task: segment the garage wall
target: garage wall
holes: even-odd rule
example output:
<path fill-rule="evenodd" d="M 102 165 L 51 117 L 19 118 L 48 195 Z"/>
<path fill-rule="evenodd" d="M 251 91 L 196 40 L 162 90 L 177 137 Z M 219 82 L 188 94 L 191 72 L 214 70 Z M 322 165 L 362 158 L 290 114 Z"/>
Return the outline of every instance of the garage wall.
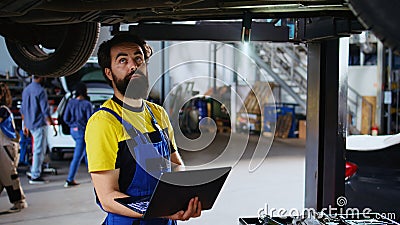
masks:
<path fill-rule="evenodd" d="M 349 66 L 348 82 L 349 86 L 356 90 L 361 96 L 375 96 L 377 95 L 378 87 L 378 79 L 379 75 L 377 70 L 377 66 Z"/>
<path fill-rule="evenodd" d="M 197 94 L 203 95 L 211 89 L 213 88 L 214 82 L 213 76 L 214 76 L 214 43 L 203 41 L 192 41 L 188 42 L 171 42 L 168 48 L 168 60 L 169 60 L 167 68 L 170 79 L 170 85 L 171 93 L 175 93 L 182 98 L 189 98 L 194 95 Z M 217 87 L 226 84 L 231 84 L 233 79 L 229 78 L 229 76 L 232 72 L 220 65 L 228 64 L 232 67 L 232 56 L 225 53 L 224 56 L 225 47 L 220 44 L 220 47 L 217 51 L 217 63 L 222 64 L 217 66 L 217 79 L 215 82 Z"/>
<path fill-rule="evenodd" d="M 348 66 L 348 86 L 352 88 L 360 95 L 364 97 L 377 97 L 379 89 L 378 80 L 380 76 L 378 72 L 377 66 Z M 361 102 L 357 111 L 357 115 L 356 128 L 361 131 L 366 129 L 362 129 L 362 122 L 363 114 Z M 355 100 L 354 93 L 349 92 L 348 98 L 354 100 Z M 375 114 L 374 113 L 372 119 L 374 122 Z M 376 108 L 372 110 L 376 113 Z M 353 107 L 350 104 L 349 107 Z"/>
<path fill-rule="evenodd" d="M 185 81 L 192 81 L 202 79 L 203 82 L 195 82 L 194 90 L 202 94 L 213 87 L 214 67 L 214 48 L 217 48 L 216 58 L 217 66 L 217 70 L 216 74 L 218 86 L 223 85 L 230 85 L 234 84 L 235 76 L 235 72 L 242 76 L 238 78 L 239 84 L 253 83 L 260 78 L 256 76 L 257 67 L 256 67 L 254 62 L 247 57 L 243 51 L 236 48 L 232 45 L 217 42 L 197 41 L 191 42 L 170 42 L 170 45 L 168 49 L 168 61 L 169 74 L 171 77 L 171 89 Z"/>

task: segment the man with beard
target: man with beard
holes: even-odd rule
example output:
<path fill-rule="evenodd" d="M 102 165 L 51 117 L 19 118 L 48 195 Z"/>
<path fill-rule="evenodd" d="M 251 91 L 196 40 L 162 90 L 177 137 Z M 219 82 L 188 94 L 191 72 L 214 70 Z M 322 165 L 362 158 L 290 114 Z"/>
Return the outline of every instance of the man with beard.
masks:
<path fill-rule="evenodd" d="M 154 190 L 158 177 L 162 173 L 183 165 L 182 161 L 177 150 L 172 128 L 167 114 L 162 107 L 144 100 L 147 96 L 149 86 L 146 67 L 146 62 L 152 53 L 151 47 L 147 45 L 145 41 L 136 36 L 128 34 L 118 34 L 111 39 L 102 43 L 98 51 L 98 59 L 104 76 L 114 90 L 114 96 L 105 102 L 99 110 L 89 119 L 86 129 L 85 138 L 87 149 L 88 166 L 92 179 L 98 204 L 103 210 L 107 212 L 107 216 L 103 224 L 110 225 L 116 224 L 121 225 L 144 224 L 169 225 L 176 224 L 176 220 L 187 220 L 201 215 L 201 204 L 197 197 L 190 200 L 187 209 L 163 218 L 143 219 L 143 214 L 130 210 L 113 199 L 131 196 L 149 199 Z"/>
<path fill-rule="evenodd" d="M 41 175 L 43 162 L 47 147 L 47 123 L 53 126 L 53 128 L 56 136 L 57 135 L 57 131 L 51 118 L 46 90 L 42 87 L 45 78 L 34 76 L 32 83 L 25 88 L 22 94 L 21 115 L 23 122 L 23 134 L 28 136 L 29 132 L 31 133 L 33 140 L 33 156 L 31 170 L 28 174 L 30 184 L 42 184 L 48 182 L 43 179 Z"/>

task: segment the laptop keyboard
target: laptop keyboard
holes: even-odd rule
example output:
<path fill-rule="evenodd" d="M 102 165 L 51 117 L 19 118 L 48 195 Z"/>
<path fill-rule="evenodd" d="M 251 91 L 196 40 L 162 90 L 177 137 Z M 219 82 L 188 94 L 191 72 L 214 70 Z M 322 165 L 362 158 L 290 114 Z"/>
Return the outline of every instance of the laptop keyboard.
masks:
<path fill-rule="evenodd" d="M 145 213 L 148 207 L 149 203 L 149 201 L 140 201 L 142 202 L 137 202 L 126 204 L 130 207 L 135 211 L 142 214 Z"/>

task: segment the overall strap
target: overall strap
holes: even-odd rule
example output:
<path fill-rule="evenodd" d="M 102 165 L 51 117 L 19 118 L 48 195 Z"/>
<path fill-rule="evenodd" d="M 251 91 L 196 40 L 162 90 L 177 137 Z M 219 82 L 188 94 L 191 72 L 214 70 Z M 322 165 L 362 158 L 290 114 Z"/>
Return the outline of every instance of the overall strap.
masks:
<path fill-rule="evenodd" d="M 0 108 L 2 108 L 6 109 L 9 113 L 12 119 L 14 119 L 13 113 L 11 112 L 10 108 L 6 107 L 8 106 L 2 105 L 1 104 Z M 14 120 L 13 123 L 13 124 L 15 128 Z"/>
<path fill-rule="evenodd" d="M 126 121 L 114 111 L 106 107 L 101 107 L 97 109 L 96 112 L 101 110 L 106 111 L 112 114 L 118 121 L 122 123 L 122 126 L 123 124 L 125 128 L 131 130 L 129 129 L 133 129 L 133 126 L 129 123 Z"/>
<path fill-rule="evenodd" d="M 155 118 L 155 117 L 151 109 L 148 104 L 144 103 L 150 114 L 152 118 L 152 124 L 154 128 L 160 132 L 165 139 L 167 143 L 169 153 L 171 154 L 172 150 L 171 152 L 171 147 L 170 145 L 172 144 L 170 140 L 169 141 L 169 137 L 165 132 L 160 126 Z"/>
<path fill-rule="evenodd" d="M 15 139 L 19 139 L 19 135 L 15 125 L 13 113 L 11 111 L 7 106 L 3 105 L 1 105 L 0 108 L 3 108 L 8 111 L 9 115 L 9 117 L 5 118 L 2 122 L 1 129 L 5 135 L 9 138 L 14 139 L 13 141 L 15 141 L 19 142 L 20 141 Z M 9 120 L 10 123 L 4 122 L 8 120 Z"/>
<path fill-rule="evenodd" d="M 106 107 L 99 107 L 96 112 L 102 110 L 108 112 L 114 116 L 124 127 L 126 131 L 132 139 L 133 140 L 134 138 L 136 142 L 148 143 L 146 142 L 148 142 L 144 136 L 139 134 L 139 131 L 131 124 L 125 120 L 113 110 Z M 135 137 L 140 137 L 139 140 Z M 136 144 L 140 144 L 142 143 L 138 143 Z"/>
<path fill-rule="evenodd" d="M 159 126 L 151 109 L 148 104 L 144 103 L 150 114 L 152 119 L 151 119 L 153 127 L 157 130 L 160 131 L 162 131 L 161 127 Z"/>

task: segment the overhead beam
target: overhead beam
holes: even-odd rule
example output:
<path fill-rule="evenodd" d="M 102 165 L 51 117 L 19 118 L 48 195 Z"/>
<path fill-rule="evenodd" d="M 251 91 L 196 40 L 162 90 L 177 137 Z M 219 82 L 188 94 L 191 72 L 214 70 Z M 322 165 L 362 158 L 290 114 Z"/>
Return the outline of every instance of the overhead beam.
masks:
<path fill-rule="evenodd" d="M 146 40 L 151 40 L 155 41 L 168 40 L 184 41 L 189 40 L 202 40 L 225 41 L 241 41 L 242 22 L 200 22 L 195 24 L 164 24 L 151 23 L 132 25 L 128 28 L 130 33 L 138 34 Z M 251 41 L 264 41 L 287 42 L 289 41 L 289 28 L 285 26 L 278 26 L 265 22 L 264 23 L 258 22 L 253 22 L 251 26 Z"/>
<path fill-rule="evenodd" d="M 331 39 L 334 38 L 350 36 L 352 34 L 361 33 L 365 28 L 355 19 L 344 18 L 326 17 L 319 17 L 315 18 L 303 19 L 308 21 L 302 23 L 303 27 L 301 28 L 301 32 L 299 32 L 298 36 L 300 40 L 305 41 L 311 41 Z"/>

